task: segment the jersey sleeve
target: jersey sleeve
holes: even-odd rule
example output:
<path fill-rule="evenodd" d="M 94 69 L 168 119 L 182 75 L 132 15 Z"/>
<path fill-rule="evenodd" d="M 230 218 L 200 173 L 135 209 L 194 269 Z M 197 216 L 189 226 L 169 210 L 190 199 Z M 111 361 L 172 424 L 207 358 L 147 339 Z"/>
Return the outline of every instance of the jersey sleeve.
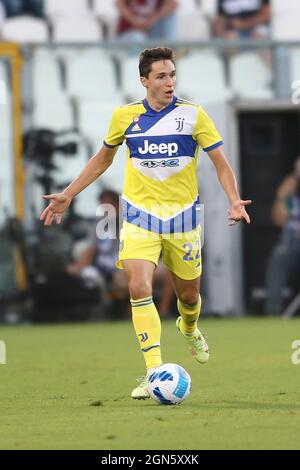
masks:
<path fill-rule="evenodd" d="M 194 138 L 203 150 L 206 152 L 210 151 L 222 145 L 223 141 L 212 120 L 204 110 L 203 108 L 199 107 L 197 115 L 197 119 L 196 124 L 193 135 Z"/>
<path fill-rule="evenodd" d="M 104 145 L 109 148 L 113 148 L 117 146 L 122 144 L 125 139 L 123 125 L 122 127 L 121 112 L 122 108 L 118 107 L 113 113 L 110 124 L 108 134 L 104 140 Z"/>

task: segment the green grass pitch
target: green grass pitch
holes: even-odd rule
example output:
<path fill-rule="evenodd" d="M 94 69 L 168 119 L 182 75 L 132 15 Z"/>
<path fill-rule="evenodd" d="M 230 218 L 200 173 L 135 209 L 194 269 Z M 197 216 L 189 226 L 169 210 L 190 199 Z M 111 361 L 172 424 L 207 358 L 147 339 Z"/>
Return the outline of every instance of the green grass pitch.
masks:
<path fill-rule="evenodd" d="M 50 326 L 4 327 L 0 329 L 0 340 L 5 341 L 7 350 L 7 365 L 0 365 L 0 449 L 132 449 L 178 450 L 225 449 L 300 449 L 300 365 L 292 365 L 292 342 L 300 338 L 300 322 L 297 318 L 288 322 L 278 319 L 233 319 L 223 320 L 203 319 L 201 329 L 207 334 L 211 350 L 211 359 L 207 365 L 198 365 L 190 355 L 184 340 L 177 332 L 174 321 L 163 321 L 162 349 L 164 361 L 178 363 L 188 370 L 192 378 L 192 393 L 182 405 L 175 407 L 159 405 L 151 400 L 136 402 L 130 398 L 131 389 L 135 386 L 135 378 L 143 374 L 143 360 L 130 322 Z"/>

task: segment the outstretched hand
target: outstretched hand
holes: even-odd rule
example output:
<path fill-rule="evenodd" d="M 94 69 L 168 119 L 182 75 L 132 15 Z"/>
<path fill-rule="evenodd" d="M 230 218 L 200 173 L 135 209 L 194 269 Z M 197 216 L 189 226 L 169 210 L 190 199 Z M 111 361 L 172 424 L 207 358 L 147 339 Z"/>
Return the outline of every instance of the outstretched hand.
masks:
<path fill-rule="evenodd" d="M 63 193 L 58 193 L 44 196 L 42 197 L 46 200 L 51 201 L 49 205 L 45 209 L 40 216 L 40 220 L 43 221 L 45 226 L 51 226 L 55 219 L 57 224 L 60 224 L 62 220 L 62 216 L 64 212 L 69 206 L 71 204 L 72 198 Z"/>
<path fill-rule="evenodd" d="M 228 219 L 229 223 L 228 224 L 229 226 L 233 226 L 235 225 L 242 220 L 245 220 L 249 225 L 251 222 L 250 218 L 245 208 L 245 206 L 252 204 L 252 200 L 236 200 L 228 211 Z"/>

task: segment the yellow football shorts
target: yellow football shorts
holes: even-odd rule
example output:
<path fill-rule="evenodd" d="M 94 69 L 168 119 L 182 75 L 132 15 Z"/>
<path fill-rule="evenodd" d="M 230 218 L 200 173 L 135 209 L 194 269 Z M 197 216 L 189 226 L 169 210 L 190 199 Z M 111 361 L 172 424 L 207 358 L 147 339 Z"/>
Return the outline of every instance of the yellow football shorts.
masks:
<path fill-rule="evenodd" d="M 165 266 L 173 273 L 180 278 L 186 280 L 192 280 L 198 278 L 201 274 L 202 270 L 201 253 L 201 231 L 200 226 L 189 232 L 183 232 L 171 234 L 160 234 L 148 231 L 124 220 L 120 235 L 120 244 L 119 259 L 116 265 L 119 269 L 123 269 L 122 264 L 122 260 L 137 259 L 152 261 L 157 267 L 161 254 Z"/>

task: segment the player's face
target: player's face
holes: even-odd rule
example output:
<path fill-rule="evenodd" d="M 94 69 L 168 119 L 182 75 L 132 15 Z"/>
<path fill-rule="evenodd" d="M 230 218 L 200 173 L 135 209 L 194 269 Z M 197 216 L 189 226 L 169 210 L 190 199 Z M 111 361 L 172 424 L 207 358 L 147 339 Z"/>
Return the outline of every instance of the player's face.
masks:
<path fill-rule="evenodd" d="M 174 91 L 176 82 L 176 72 L 174 64 L 171 60 L 160 60 L 162 61 L 157 61 L 152 64 L 152 68 L 149 74 L 148 78 L 142 77 L 142 84 L 146 87 L 147 91 L 147 96 L 161 106 L 167 106 L 172 100 L 174 95 Z"/>

